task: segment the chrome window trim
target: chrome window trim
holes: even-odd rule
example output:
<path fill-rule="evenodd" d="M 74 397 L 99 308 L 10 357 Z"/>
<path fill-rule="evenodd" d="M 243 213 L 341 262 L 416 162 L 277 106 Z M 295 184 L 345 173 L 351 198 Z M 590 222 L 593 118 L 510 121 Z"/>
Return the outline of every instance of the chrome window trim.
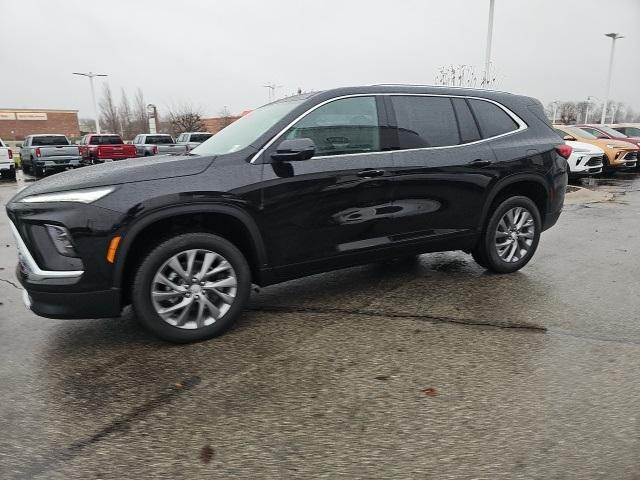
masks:
<path fill-rule="evenodd" d="M 12 220 L 9 224 L 16 241 L 17 247 L 19 252 L 27 266 L 30 272 L 35 277 L 39 279 L 54 278 L 73 278 L 80 277 L 84 272 L 83 270 L 77 271 L 58 271 L 42 270 L 38 265 L 26 246 Z"/>
<path fill-rule="evenodd" d="M 489 141 L 517 133 L 525 130 L 529 127 L 521 118 L 512 111 L 497 101 L 481 97 L 466 95 L 434 94 L 407 93 L 395 92 L 384 92 L 382 93 L 373 93 L 351 94 L 332 98 L 324 101 L 319 104 L 312 107 L 297 117 L 273 137 L 255 154 L 251 158 L 250 163 L 254 164 L 258 158 L 286 132 L 296 123 L 309 114 L 318 108 L 334 101 L 340 100 L 345 98 L 377 96 L 405 96 L 438 97 L 471 99 L 485 101 L 494 104 L 500 108 L 516 122 L 518 128 L 509 132 L 475 141 L 462 144 L 442 146 L 371 152 L 366 152 L 336 155 L 313 156 L 312 159 L 356 156 L 357 155 L 389 154 L 395 152 L 403 152 L 446 149 L 464 147 Z"/>

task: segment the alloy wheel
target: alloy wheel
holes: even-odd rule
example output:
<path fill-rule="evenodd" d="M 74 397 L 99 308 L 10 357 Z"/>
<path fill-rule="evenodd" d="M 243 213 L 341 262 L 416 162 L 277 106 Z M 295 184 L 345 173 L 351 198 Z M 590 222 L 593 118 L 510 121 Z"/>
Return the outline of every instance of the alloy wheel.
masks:
<path fill-rule="evenodd" d="M 508 210 L 503 216 L 497 226 L 495 234 L 495 247 L 499 257 L 504 261 L 509 263 L 521 261 L 530 251 L 532 247 L 535 235 L 535 224 L 533 216 L 525 207 L 515 207 Z"/>
<path fill-rule="evenodd" d="M 201 249 L 191 249 L 177 253 L 163 263 L 154 276 L 151 287 L 151 301 L 156 312 L 167 324 L 184 329 L 197 329 L 212 325 L 226 313 L 234 302 L 237 291 L 237 276 L 231 264 L 221 255 L 213 251 Z"/>

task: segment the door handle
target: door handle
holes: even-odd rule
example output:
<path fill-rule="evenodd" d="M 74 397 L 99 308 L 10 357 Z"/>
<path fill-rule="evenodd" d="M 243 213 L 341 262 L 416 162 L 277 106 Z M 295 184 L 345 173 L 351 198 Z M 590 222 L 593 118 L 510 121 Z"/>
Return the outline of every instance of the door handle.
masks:
<path fill-rule="evenodd" d="M 367 169 L 362 171 L 357 174 L 358 177 L 367 178 L 379 177 L 384 175 L 384 170 Z"/>
<path fill-rule="evenodd" d="M 469 166 L 479 167 L 483 167 L 488 166 L 492 164 L 492 161 L 489 160 L 477 159 L 468 163 Z"/>

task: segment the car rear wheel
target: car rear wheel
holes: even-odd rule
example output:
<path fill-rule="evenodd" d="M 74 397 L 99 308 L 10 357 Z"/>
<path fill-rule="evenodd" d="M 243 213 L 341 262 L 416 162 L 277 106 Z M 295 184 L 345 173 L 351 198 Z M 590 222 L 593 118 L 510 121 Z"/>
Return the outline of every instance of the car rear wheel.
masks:
<path fill-rule="evenodd" d="M 502 200 L 493 211 L 472 254 L 474 259 L 482 266 L 497 273 L 509 273 L 514 272 L 525 266 L 531 259 L 537 248 L 539 241 L 542 225 L 540 213 L 535 203 L 527 197 L 521 196 L 514 196 Z"/>
<path fill-rule="evenodd" d="M 133 306 L 142 324 L 162 339 L 172 342 L 184 343 L 208 339 L 224 332 L 239 316 L 249 300 L 251 283 L 250 269 L 242 253 L 232 244 L 223 238 L 209 233 L 187 233 L 172 238 L 155 247 L 139 266 L 133 284 Z"/>

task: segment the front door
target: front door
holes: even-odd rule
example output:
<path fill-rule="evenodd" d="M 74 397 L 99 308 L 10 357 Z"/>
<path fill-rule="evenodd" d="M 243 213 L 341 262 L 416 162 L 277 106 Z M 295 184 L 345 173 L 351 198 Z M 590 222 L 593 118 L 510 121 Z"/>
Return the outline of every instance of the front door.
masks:
<path fill-rule="evenodd" d="M 285 276 L 295 276 L 297 271 L 305 273 L 313 270 L 314 263 L 322 270 L 328 266 L 327 262 L 339 263 L 349 257 L 367 254 L 390 243 L 391 223 L 388 218 L 392 206 L 391 181 L 392 153 L 386 152 L 381 128 L 385 121 L 379 101 L 375 96 L 355 96 L 331 101 L 312 110 L 275 141 L 272 147 L 265 151 L 263 161 L 268 162 L 271 154 L 283 139 L 309 138 L 314 141 L 316 148 L 315 156 L 309 160 L 292 162 L 274 162 L 264 165 L 263 178 L 263 208 L 260 216 L 271 263 Z"/>

